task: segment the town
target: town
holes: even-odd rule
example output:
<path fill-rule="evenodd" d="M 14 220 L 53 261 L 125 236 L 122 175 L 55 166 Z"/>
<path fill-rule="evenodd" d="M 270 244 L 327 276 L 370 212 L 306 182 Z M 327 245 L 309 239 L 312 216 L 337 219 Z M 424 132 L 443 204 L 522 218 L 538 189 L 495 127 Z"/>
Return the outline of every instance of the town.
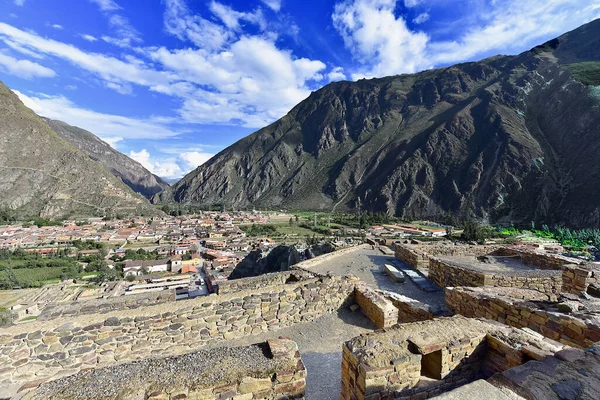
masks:
<path fill-rule="evenodd" d="M 443 237 L 447 230 L 435 224 L 427 227 L 408 224 L 387 224 L 366 226 L 362 229 L 331 223 L 331 217 L 306 214 L 301 217 L 290 213 L 250 211 L 228 212 L 204 211 L 197 214 L 146 218 L 142 217 L 108 220 L 100 218 L 89 218 L 59 222 L 37 221 L 0 226 L 0 288 L 12 289 L 13 297 L 4 292 L 5 301 L 0 301 L 0 306 L 9 302 L 11 311 L 16 312 L 17 319 L 36 317 L 46 303 L 60 301 L 50 292 L 63 292 L 66 285 L 68 294 L 63 301 L 117 297 L 165 291 L 179 299 L 191 298 L 217 292 L 220 283 L 227 280 L 236 266 L 252 251 L 268 252 L 281 244 L 295 244 L 300 250 L 299 261 L 315 255 L 304 251 L 312 242 L 325 241 L 332 244 L 331 249 L 347 247 L 362 243 L 369 237 L 396 239 L 409 236 Z M 45 286 L 45 296 L 28 295 L 28 289 Z"/>

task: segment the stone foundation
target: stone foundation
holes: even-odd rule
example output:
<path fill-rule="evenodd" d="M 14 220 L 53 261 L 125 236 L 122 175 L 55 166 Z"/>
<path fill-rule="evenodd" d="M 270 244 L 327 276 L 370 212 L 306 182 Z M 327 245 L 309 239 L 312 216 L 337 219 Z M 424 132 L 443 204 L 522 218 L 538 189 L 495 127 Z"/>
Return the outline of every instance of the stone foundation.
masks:
<path fill-rule="evenodd" d="M 0 330 L 0 386 L 8 396 L 23 386 L 34 384 L 39 380 L 76 372 L 81 369 L 107 366 L 115 363 L 157 356 L 178 355 L 227 340 L 279 329 L 303 321 L 310 321 L 328 313 L 332 313 L 353 302 L 354 288 L 358 280 L 347 278 L 329 277 L 270 287 L 253 291 L 244 291 L 227 295 L 214 295 L 183 301 L 109 313 L 57 319 L 45 322 L 40 330 L 34 331 L 32 324 L 16 325 Z"/>
<path fill-rule="evenodd" d="M 243 291 L 260 289 L 276 285 L 280 285 L 308 280 L 314 278 L 316 275 L 300 270 L 295 271 L 289 271 L 266 274 L 254 277 L 250 277 L 219 282 L 218 293 L 219 295 L 223 295 Z"/>
<path fill-rule="evenodd" d="M 135 400 L 139 399 L 160 400 L 192 399 L 199 400 L 230 399 L 242 400 L 261 399 L 304 399 L 306 370 L 300 357 L 296 343 L 288 339 L 281 338 L 263 343 L 244 347 L 203 350 L 181 356 L 167 358 L 151 359 L 81 372 L 74 375 L 43 384 L 36 390 L 25 395 L 24 400 L 43 399 L 65 400 L 70 399 L 92 400 L 103 399 Z"/>
<path fill-rule="evenodd" d="M 527 327 L 544 336 L 573 347 L 585 348 L 592 345 L 600 340 L 600 320 L 595 312 L 588 314 L 576 312 L 572 314 L 566 314 L 558 310 L 555 303 L 546 296 L 532 290 L 497 288 L 446 288 L 446 303 L 448 308 L 458 314 L 468 317 L 481 317 L 519 328 Z"/>
<path fill-rule="evenodd" d="M 562 288 L 562 292 L 578 295 L 587 292 L 590 285 L 594 285 L 600 282 L 600 266 L 589 264 L 580 265 L 574 264 L 568 264 L 563 266 L 562 277 L 563 284 Z"/>
<path fill-rule="evenodd" d="M 343 344 L 341 400 L 416 399 L 422 399 L 434 396 L 478 379 L 487 377 L 518 365 L 529 359 L 523 352 L 523 348 L 535 348 L 539 354 L 551 354 L 563 348 L 516 329 L 482 320 L 467 319 L 462 317 L 452 317 L 399 325 L 355 338 Z"/>
<path fill-rule="evenodd" d="M 541 254 L 534 251 L 527 251 L 520 249 L 503 247 L 490 254 L 511 257 L 516 257 L 520 258 L 521 262 L 525 264 L 533 265 L 540 269 L 561 270 L 564 265 L 575 262 L 574 260 L 559 255 L 545 254 Z M 583 261 L 579 262 L 583 264 Z"/>
<path fill-rule="evenodd" d="M 499 249 L 501 246 L 489 245 L 463 245 L 455 246 L 448 243 L 442 244 L 431 243 L 429 244 L 409 244 L 395 243 L 395 257 L 412 268 L 423 272 L 427 272 L 430 265 L 429 261 L 432 257 L 447 256 L 478 256 L 488 254 Z"/>
<path fill-rule="evenodd" d="M 386 297 L 398 310 L 398 323 L 406 323 L 415 322 L 434 319 L 437 316 L 442 313 L 442 310 L 432 310 L 429 306 L 411 298 L 391 292 L 383 291 L 379 292 Z"/>
<path fill-rule="evenodd" d="M 127 310 L 170 302 L 175 302 L 175 290 L 165 290 L 163 291 L 101 299 L 89 300 L 82 302 L 75 302 L 68 304 L 49 304 L 36 319 L 39 321 L 47 321 L 62 317 L 75 317 L 85 314 L 92 314 L 105 313 L 122 310 Z"/>
<path fill-rule="evenodd" d="M 532 270 L 504 272 L 491 272 L 474 270 L 465 266 L 461 266 L 459 262 L 455 262 L 434 258 L 430 258 L 429 277 L 434 283 L 443 288 L 450 287 L 480 287 L 484 286 L 507 287 L 525 288 L 534 290 L 548 294 L 558 294 L 562 287 L 562 273 L 559 271 L 540 271 Z"/>
<path fill-rule="evenodd" d="M 379 328 L 389 327 L 395 325 L 398 321 L 398 309 L 394 307 L 393 303 L 377 292 L 365 285 L 357 285 L 354 293 L 356 302 L 360 307 L 362 313 L 366 316 Z"/>

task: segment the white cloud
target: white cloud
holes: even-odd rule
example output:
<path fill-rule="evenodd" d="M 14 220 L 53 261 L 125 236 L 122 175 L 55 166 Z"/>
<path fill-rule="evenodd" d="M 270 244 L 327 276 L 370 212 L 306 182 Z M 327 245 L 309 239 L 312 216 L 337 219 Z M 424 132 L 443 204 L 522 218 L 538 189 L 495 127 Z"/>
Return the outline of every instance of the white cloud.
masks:
<path fill-rule="evenodd" d="M 344 72 L 342 67 L 334 67 L 330 73 L 329 71 L 328 77 L 329 81 L 337 81 L 346 80 L 347 78 Z"/>
<path fill-rule="evenodd" d="M 280 11 L 282 4 L 282 0 L 261 0 L 262 2 L 274 11 L 276 12 Z"/>
<path fill-rule="evenodd" d="M 424 2 L 424 0 L 404 0 L 404 5 L 408 8 L 416 7 Z"/>
<path fill-rule="evenodd" d="M 112 0 L 88 0 L 95 4 L 103 11 L 115 11 L 121 9 L 121 7 L 116 3 Z"/>
<path fill-rule="evenodd" d="M 232 120 L 242 120 L 246 126 L 261 127 L 284 115 L 291 107 L 309 95 L 308 82 L 322 79 L 320 72 L 327 67 L 319 60 L 295 59 L 290 52 L 278 49 L 273 41 L 258 37 L 248 37 L 244 36 L 225 51 L 211 53 L 201 49 L 188 49 L 172 51 L 161 47 L 152 53 L 152 58 L 179 75 L 186 76 L 188 83 L 162 87 L 163 93 L 173 94 L 173 91 L 185 99 L 181 112 L 182 117 L 188 122 L 205 123 L 227 123 Z"/>
<path fill-rule="evenodd" d="M 18 6 L 23 6 L 25 2 L 25 0 L 14 0 L 14 4 Z"/>
<path fill-rule="evenodd" d="M 341 35 L 347 48 L 351 49 L 358 60 L 364 64 L 370 64 L 369 69 L 353 75 L 354 79 L 363 76 L 380 76 L 396 74 L 405 72 L 412 73 L 430 66 L 426 56 L 426 46 L 429 39 L 425 33 L 410 31 L 402 17 L 396 18 L 394 12 L 397 0 L 355 0 L 338 3 L 335 8 L 332 18 L 335 27 Z"/>
<path fill-rule="evenodd" d="M 180 178 L 189 172 L 210 159 L 214 154 L 195 152 L 186 152 L 182 153 L 177 157 L 153 157 L 146 148 L 139 151 L 130 151 L 128 156 L 137 161 L 152 173 L 161 177 L 169 179 Z"/>
<path fill-rule="evenodd" d="M 108 142 L 116 143 L 120 139 L 158 139 L 176 136 L 177 134 L 160 123 L 153 122 L 153 118 L 133 118 L 110 114 L 105 114 L 79 107 L 67 98 L 62 96 L 50 96 L 42 94 L 37 94 L 29 96 L 21 92 L 14 90 L 24 104 L 38 114 L 53 119 L 57 119 L 78 127 L 88 130 Z"/>
<path fill-rule="evenodd" d="M 8 40 L 16 43 L 20 46 L 30 50 L 58 57 L 68 61 L 80 68 L 95 73 L 105 80 L 114 83 L 121 83 L 126 82 L 149 86 L 161 84 L 168 84 L 170 80 L 169 73 L 151 70 L 138 65 L 125 62 L 116 58 L 96 53 L 85 52 L 71 45 L 50 39 L 43 38 L 35 34 L 23 31 L 4 23 L 0 23 L 0 40 Z"/>
<path fill-rule="evenodd" d="M 208 160 L 214 156 L 214 154 L 195 151 L 188 152 L 184 152 L 180 154 L 179 158 L 185 162 L 190 169 L 194 169 L 208 161 Z"/>
<path fill-rule="evenodd" d="M 27 60 L 19 60 L 2 53 L 0 53 L 0 69 L 9 74 L 26 79 L 30 79 L 38 77 L 43 77 L 47 78 L 56 76 L 55 71 L 34 62 Z"/>
<path fill-rule="evenodd" d="M 220 50 L 228 41 L 234 35 L 223 27 L 213 22 L 207 20 L 197 15 L 192 15 L 184 0 L 166 0 L 165 6 L 164 21 L 166 32 L 177 37 L 181 40 L 189 40 L 200 48 L 211 50 Z"/>
<path fill-rule="evenodd" d="M 102 36 L 102 39 L 108 43 L 116 45 L 120 47 L 126 48 L 131 46 L 135 43 L 141 43 L 142 41 L 140 34 L 131 24 L 127 18 L 116 12 L 122 9 L 117 3 L 112 0 L 90 0 L 91 2 L 96 4 L 99 8 L 106 16 L 110 27 L 113 31 L 116 37 L 108 36 L 109 35 Z"/>
<path fill-rule="evenodd" d="M 52 24 L 51 27 L 55 29 L 61 30 L 64 29 L 62 25 L 58 24 Z"/>
<path fill-rule="evenodd" d="M 456 40 L 451 42 L 439 42 L 431 43 L 429 47 L 430 58 L 435 64 L 450 63 L 472 59 L 482 53 L 493 51 L 500 51 L 505 54 L 517 51 L 521 48 L 536 45 L 541 38 L 557 35 L 575 28 L 594 19 L 591 12 L 595 6 L 596 0 L 575 0 L 567 2 L 556 0 L 550 0 L 543 2 L 526 2 L 519 0 L 511 0 L 494 8 L 484 8 L 487 24 L 468 28 L 464 34 Z"/>
<path fill-rule="evenodd" d="M 592 20 L 597 7 L 597 0 L 550 0 L 543 2 L 515 0 L 480 2 L 474 7 L 467 20 L 457 20 L 453 29 L 458 39 L 451 41 L 432 41 L 426 34 L 409 29 L 403 17 L 394 13 L 399 0 L 347 0 L 336 4 L 332 18 L 335 27 L 344 40 L 345 45 L 362 65 L 352 74 L 352 78 L 392 75 L 402 73 L 409 73 L 437 66 L 476 59 L 494 51 L 513 53 L 537 44 L 539 40 L 566 32 Z M 415 7 L 425 2 L 420 0 L 404 0 L 405 7 Z M 423 23 L 430 15 L 422 13 L 415 18 L 414 23 Z"/>
<path fill-rule="evenodd" d="M 81 34 L 80 36 L 85 40 L 90 42 L 94 42 L 98 40 L 97 38 L 91 35 L 87 34 Z"/>
<path fill-rule="evenodd" d="M 210 11 L 223 22 L 223 23 L 229 30 L 238 31 L 241 29 L 240 20 L 244 20 L 257 25 L 262 29 L 266 29 L 266 22 L 261 10 L 259 9 L 252 13 L 239 12 L 234 10 L 230 7 L 213 0 L 209 6 Z"/>
<path fill-rule="evenodd" d="M 425 22 L 429 20 L 430 19 L 430 15 L 426 12 L 419 14 L 418 16 L 413 19 L 413 22 L 417 24 L 420 24 Z"/>

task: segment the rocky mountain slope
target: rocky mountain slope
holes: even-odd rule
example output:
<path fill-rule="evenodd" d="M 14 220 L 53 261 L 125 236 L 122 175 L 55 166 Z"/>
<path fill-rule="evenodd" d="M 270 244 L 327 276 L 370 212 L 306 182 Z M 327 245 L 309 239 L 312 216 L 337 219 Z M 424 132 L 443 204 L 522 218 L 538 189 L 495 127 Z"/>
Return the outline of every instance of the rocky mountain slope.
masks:
<path fill-rule="evenodd" d="M 577 226 L 600 225 L 600 160 L 600 88 L 600 83 L 600 19 L 575 30 L 518 56 L 504 56 L 408 75 L 330 84 L 312 94 L 280 120 L 237 142 L 155 197 L 155 202 L 176 202 L 202 205 L 219 203 L 231 207 L 278 207 L 343 211 L 360 209 L 385 212 L 404 217 L 434 217 L 450 212 L 492 220 L 561 222 Z"/>
<path fill-rule="evenodd" d="M 135 191 L 143 195 L 148 198 L 169 186 L 163 179 L 153 174 L 136 161 L 119 152 L 90 132 L 57 120 L 53 120 L 46 118 L 42 118 L 49 126 L 54 131 L 62 138 L 97 162 L 101 164 L 108 170 L 116 176 L 122 179 L 123 182 Z"/>
<path fill-rule="evenodd" d="M 102 166 L 61 138 L 31 110 L 24 105 L 13 92 L 0 82 L 0 207 L 11 210 L 18 217 L 40 216 L 46 218 L 56 219 L 71 216 L 85 215 L 146 214 L 156 213 L 146 199 L 132 190 Z"/>

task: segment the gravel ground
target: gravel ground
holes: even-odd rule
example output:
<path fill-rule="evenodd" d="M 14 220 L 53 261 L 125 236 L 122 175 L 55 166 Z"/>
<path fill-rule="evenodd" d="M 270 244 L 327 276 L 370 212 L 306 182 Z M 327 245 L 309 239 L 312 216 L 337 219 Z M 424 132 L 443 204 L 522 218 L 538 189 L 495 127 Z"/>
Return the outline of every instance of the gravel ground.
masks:
<path fill-rule="evenodd" d="M 329 314 L 319 318 L 312 322 L 303 322 L 288 328 L 236 340 L 227 341 L 219 345 L 228 346 L 240 346 L 263 341 L 281 336 L 289 337 L 298 344 L 302 359 L 307 369 L 306 398 L 312 400 L 335 400 L 339 399 L 341 388 L 341 362 L 342 356 L 341 349 L 342 343 L 365 332 L 374 330 L 375 326 L 359 311 L 352 313 L 348 309 L 344 309 L 335 314 Z"/>
<path fill-rule="evenodd" d="M 421 290 L 411 281 L 407 278 L 405 283 L 395 283 L 383 272 L 383 264 L 390 264 L 393 257 L 384 255 L 380 250 L 367 248 L 358 250 L 348 255 L 342 255 L 327 260 L 322 263 L 311 266 L 310 270 L 321 273 L 330 273 L 334 275 L 355 275 L 371 287 L 393 292 L 403 295 L 429 305 L 435 308 L 445 308 L 445 301 L 444 292 L 427 293 Z"/>

